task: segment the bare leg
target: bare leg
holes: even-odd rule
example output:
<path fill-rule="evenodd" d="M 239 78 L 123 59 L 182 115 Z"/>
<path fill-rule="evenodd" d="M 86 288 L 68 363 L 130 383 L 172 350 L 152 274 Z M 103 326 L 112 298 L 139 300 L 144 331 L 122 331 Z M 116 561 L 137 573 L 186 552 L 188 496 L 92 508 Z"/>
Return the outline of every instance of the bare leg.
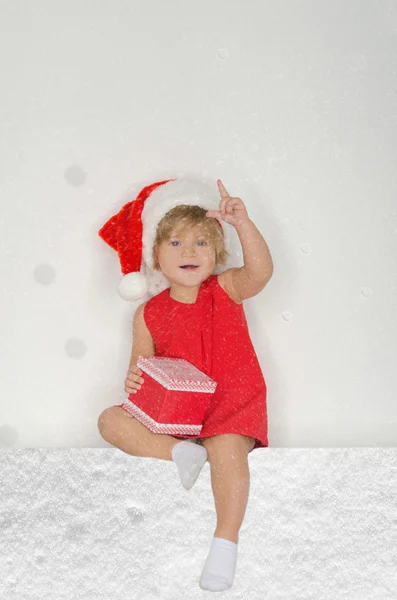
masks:
<path fill-rule="evenodd" d="M 252 438 L 235 434 L 224 434 L 203 439 L 203 444 L 207 449 L 211 472 L 211 482 L 217 516 L 217 525 L 214 536 L 238 543 L 238 534 L 244 518 L 249 495 L 250 475 L 248 461 L 248 454 L 255 442 Z"/>
<path fill-rule="evenodd" d="M 111 407 L 102 412 L 98 420 L 98 428 L 102 437 L 109 443 L 115 446 L 124 452 L 135 456 L 144 457 L 148 457 L 171 461 L 173 447 L 182 440 L 166 434 L 156 434 L 152 432 L 143 425 L 135 418 L 120 407 Z"/>

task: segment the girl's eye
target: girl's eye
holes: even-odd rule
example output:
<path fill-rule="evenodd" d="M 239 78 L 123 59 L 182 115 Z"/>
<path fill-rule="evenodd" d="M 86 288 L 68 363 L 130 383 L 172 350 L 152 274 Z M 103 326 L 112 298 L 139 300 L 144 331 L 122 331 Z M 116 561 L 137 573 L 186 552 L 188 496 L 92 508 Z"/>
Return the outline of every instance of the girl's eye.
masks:
<path fill-rule="evenodd" d="M 200 244 L 205 244 L 206 246 L 207 242 L 203 240 L 196 242 Z M 175 244 L 173 243 L 177 244 L 180 242 L 176 240 L 173 241 L 171 241 L 171 245 Z"/>

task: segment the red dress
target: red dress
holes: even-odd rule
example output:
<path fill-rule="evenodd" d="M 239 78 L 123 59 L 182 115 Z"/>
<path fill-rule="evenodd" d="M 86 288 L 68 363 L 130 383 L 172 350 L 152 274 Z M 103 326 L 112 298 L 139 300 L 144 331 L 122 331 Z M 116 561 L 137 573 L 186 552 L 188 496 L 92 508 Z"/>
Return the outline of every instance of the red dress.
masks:
<path fill-rule="evenodd" d="M 199 436 L 190 436 L 174 435 L 173 437 L 184 439 L 197 439 L 222 434 L 233 433 L 255 438 L 254 449 L 268 446 L 267 430 L 266 385 L 249 333 L 243 306 L 233 301 L 218 282 L 218 275 L 212 275 L 202 282 L 195 304 L 182 303 L 170 297 L 170 287 L 147 301 L 144 308 L 144 319 L 154 341 L 156 356 L 184 358 L 216 381 L 217 385 L 204 418 L 202 429 Z"/>

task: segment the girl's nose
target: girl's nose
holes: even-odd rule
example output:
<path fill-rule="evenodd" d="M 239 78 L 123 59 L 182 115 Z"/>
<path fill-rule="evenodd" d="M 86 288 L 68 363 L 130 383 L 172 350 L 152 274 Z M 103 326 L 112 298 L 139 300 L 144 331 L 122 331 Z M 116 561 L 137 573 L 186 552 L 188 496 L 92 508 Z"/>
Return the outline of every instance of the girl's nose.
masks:
<path fill-rule="evenodd" d="M 186 248 L 182 251 L 182 255 L 195 255 L 195 248 L 193 247 L 191 248 Z"/>

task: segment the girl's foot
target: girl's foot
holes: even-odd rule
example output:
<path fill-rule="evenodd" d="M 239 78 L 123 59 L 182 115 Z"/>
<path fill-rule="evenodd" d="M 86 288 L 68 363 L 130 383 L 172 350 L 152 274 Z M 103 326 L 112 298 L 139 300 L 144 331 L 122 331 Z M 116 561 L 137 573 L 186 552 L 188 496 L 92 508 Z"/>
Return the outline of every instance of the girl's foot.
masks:
<path fill-rule="evenodd" d="M 237 560 L 237 544 L 231 541 L 221 538 L 214 537 L 212 541 L 211 547 L 203 569 L 199 584 L 201 589 L 212 591 L 220 591 L 232 588 Z"/>
<path fill-rule="evenodd" d="M 198 477 L 207 459 L 207 451 L 204 446 L 197 444 L 192 441 L 184 441 L 176 443 L 172 451 L 172 460 L 176 463 L 181 481 L 184 488 L 188 490 L 192 488 Z"/>

